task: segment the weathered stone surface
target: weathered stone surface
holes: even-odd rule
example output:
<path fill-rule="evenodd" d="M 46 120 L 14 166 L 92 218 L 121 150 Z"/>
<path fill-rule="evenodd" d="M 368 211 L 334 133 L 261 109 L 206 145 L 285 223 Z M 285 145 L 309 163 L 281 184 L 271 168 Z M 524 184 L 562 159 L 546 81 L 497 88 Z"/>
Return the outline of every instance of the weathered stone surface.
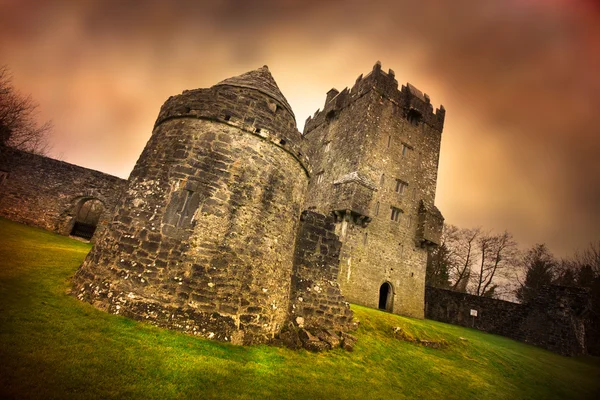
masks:
<path fill-rule="evenodd" d="M 342 341 L 341 346 L 344 350 L 349 351 L 353 351 L 355 345 L 357 341 L 356 337 L 350 334 L 346 333 L 342 333 L 341 337 Z"/>
<path fill-rule="evenodd" d="M 322 341 L 328 343 L 331 348 L 335 348 L 340 346 L 341 342 L 340 338 L 334 331 L 329 329 L 330 330 L 321 330 L 317 332 L 317 337 Z"/>
<path fill-rule="evenodd" d="M 383 302 L 382 307 L 395 313 L 422 318 L 425 285 L 426 247 L 437 243 L 444 219 L 434 205 L 440 143 L 445 113 L 443 107 L 434 111 L 428 97 L 409 84 L 400 88 L 392 72 L 382 72 L 379 62 L 367 76 L 358 78 L 354 86 L 341 91 L 333 90 L 329 92 L 323 110 L 308 118 L 304 131 L 306 152 L 311 161 L 314 174 L 309 184 L 306 207 L 324 214 L 334 213 L 336 217 L 336 231 L 342 243 L 339 270 L 339 280 L 341 291 L 348 301 L 374 308 L 380 307 L 380 290 L 385 284 L 391 294 Z"/>
<path fill-rule="evenodd" d="M 80 210 L 86 201 L 97 200 L 102 204 L 95 234 L 97 237 L 106 227 L 126 181 L 116 177 L 61 161 L 5 147 L 0 147 L 0 216 L 22 223 L 38 227 L 68 236 L 72 231 Z"/>
<path fill-rule="evenodd" d="M 77 297 L 107 310 L 158 325 L 214 339 L 243 344 L 271 342 L 287 323 L 300 317 L 315 322 L 304 313 L 290 313 L 290 298 L 296 298 L 296 288 L 291 286 L 292 277 L 314 279 L 322 265 L 306 260 L 299 271 L 296 247 L 323 227 L 313 224 L 311 232 L 299 228 L 300 218 L 311 168 L 298 147 L 302 139 L 293 118 L 266 68 L 237 79 L 227 80 L 211 88 L 189 91 L 169 99 L 162 107 L 152 135 L 133 171 L 109 229 L 101 237 L 74 278 Z M 313 305 L 315 317 L 322 326 L 343 328 L 351 319 L 351 312 L 337 288 L 337 268 L 325 274 L 338 291 L 324 288 L 324 295 L 306 299 Z M 314 213 L 313 218 L 328 224 L 321 234 L 324 240 L 318 250 L 325 252 L 332 245 L 328 263 L 337 267 L 337 242 L 332 223 L 325 216 Z M 284 333 L 284 339 L 294 347 L 296 341 L 293 333 Z M 314 351 L 321 349 L 323 344 L 303 344 Z"/>
<path fill-rule="evenodd" d="M 426 318 L 476 329 L 500 335 L 545 348 L 563 355 L 577 355 L 585 353 L 585 331 L 584 324 L 589 305 L 586 289 L 553 285 L 544 287 L 537 299 L 529 304 L 521 304 L 430 287 L 426 291 Z M 476 310 L 477 316 L 471 315 L 471 310 Z"/>
<path fill-rule="evenodd" d="M 298 349 L 302 348 L 302 342 L 299 337 L 297 329 L 287 329 L 279 334 L 273 342 L 275 344 L 280 344 L 286 347 L 293 349 Z"/>
<path fill-rule="evenodd" d="M 298 327 L 310 329 L 315 328 L 321 328 L 346 331 L 351 329 L 352 315 L 349 305 L 344 299 L 340 291 L 338 280 L 339 251 L 341 244 L 334 232 L 334 219 L 311 211 L 303 211 L 295 245 L 294 261 L 291 285 L 291 292 L 290 313 Z"/>
<path fill-rule="evenodd" d="M 321 341 L 317 339 L 318 340 L 304 342 L 303 345 L 305 349 L 314 352 L 320 352 L 325 351 L 331 349 L 331 347 L 327 342 Z"/>
<path fill-rule="evenodd" d="M 298 329 L 298 335 L 302 343 L 302 347 L 310 351 L 319 352 L 331 349 L 333 347 L 327 342 L 322 340 L 316 335 L 314 335 L 309 331 L 305 329 Z"/>
<path fill-rule="evenodd" d="M 299 332 L 299 337 L 303 342 L 318 341 L 319 341 L 319 338 L 315 336 L 307 330 L 305 329 L 299 329 L 298 334 Z"/>

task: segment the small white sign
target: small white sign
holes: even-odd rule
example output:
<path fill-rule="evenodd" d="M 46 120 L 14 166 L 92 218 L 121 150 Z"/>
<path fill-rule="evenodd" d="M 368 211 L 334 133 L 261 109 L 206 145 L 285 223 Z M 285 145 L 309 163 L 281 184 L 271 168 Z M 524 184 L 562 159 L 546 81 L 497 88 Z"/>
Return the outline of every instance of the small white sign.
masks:
<path fill-rule="evenodd" d="M 470 310 L 470 315 L 474 317 L 477 317 L 478 315 L 478 311 L 473 309 Z"/>

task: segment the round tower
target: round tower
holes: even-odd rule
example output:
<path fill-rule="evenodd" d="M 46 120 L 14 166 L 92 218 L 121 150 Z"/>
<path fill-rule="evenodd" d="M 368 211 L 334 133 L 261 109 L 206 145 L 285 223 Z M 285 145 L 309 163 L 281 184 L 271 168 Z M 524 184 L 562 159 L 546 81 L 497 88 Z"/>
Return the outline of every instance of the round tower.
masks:
<path fill-rule="evenodd" d="M 74 278 L 76 296 L 105 310 L 162 326 L 225 341 L 243 344 L 266 342 L 278 332 L 287 317 L 295 238 L 310 171 L 307 161 L 300 151 L 301 136 L 296 127 L 294 114 L 265 65 L 259 69 L 221 82 L 211 88 L 186 91 L 167 100 L 161 109 L 152 134 L 133 171 L 109 227 L 99 239 Z"/>

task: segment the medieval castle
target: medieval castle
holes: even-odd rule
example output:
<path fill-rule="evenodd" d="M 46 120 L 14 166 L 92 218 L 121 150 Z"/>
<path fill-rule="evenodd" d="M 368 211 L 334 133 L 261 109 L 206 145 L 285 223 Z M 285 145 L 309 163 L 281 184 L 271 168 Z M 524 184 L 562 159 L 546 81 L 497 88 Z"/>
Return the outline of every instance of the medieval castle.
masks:
<path fill-rule="evenodd" d="M 409 84 L 399 87 L 392 70 L 384 72 L 379 61 L 368 75 L 359 77 L 351 89 L 328 91 L 323 109 L 307 119 L 303 135 L 297 129 L 294 114 L 266 66 L 221 82 L 208 89 L 190 90 L 169 98 L 161 108 L 152 135 L 127 181 L 54 160 L 46 186 L 35 187 L 37 200 L 25 208 L 22 193 L 30 189 L 26 172 L 19 181 L 19 152 L 7 164 L 15 178 L 13 196 L 10 190 L 0 199 L 1 215 L 62 233 L 91 237 L 95 229 L 93 248 L 74 278 L 74 295 L 109 312 L 222 341 L 243 344 L 268 342 L 295 329 L 303 329 L 313 347 L 332 346 L 331 336 L 350 330 L 353 318 L 347 301 L 418 318 L 424 317 L 425 272 L 427 247 L 438 244 L 444 219 L 434 204 L 440 144 L 445 114 L 444 107 L 434 110 L 428 96 Z M 70 174 L 78 179 L 78 189 L 66 184 Z M 43 205 L 45 193 L 54 200 L 52 205 Z M 39 171 L 49 162 L 37 159 Z"/>
<path fill-rule="evenodd" d="M 434 111 L 428 96 L 409 84 L 399 87 L 392 71 L 384 72 L 378 62 L 367 76 L 360 76 L 351 89 L 328 91 L 323 109 L 307 119 L 303 135 L 297 130 L 294 114 L 266 67 L 221 82 L 210 88 L 187 91 L 164 102 L 152 134 L 128 181 L 67 163 L 5 147 L 0 148 L 0 216 L 62 234 L 92 239 L 95 245 L 74 277 L 73 295 L 105 311 L 207 338 L 241 344 L 273 342 L 317 351 L 340 346 L 350 350 L 357 339 L 348 332 L 356 326 L 347 301 L 399 314 L 462 325 L 505 336 L 567 355 L 585 354 L 585 323 L 589 301 L 584 288 L 550 286 L 532 303 L 518 304 L 425 286 L 426 249 L 439 243 L 443 219 L 434 204 L 439 151 L 445 111 L 442 107 Z"/>

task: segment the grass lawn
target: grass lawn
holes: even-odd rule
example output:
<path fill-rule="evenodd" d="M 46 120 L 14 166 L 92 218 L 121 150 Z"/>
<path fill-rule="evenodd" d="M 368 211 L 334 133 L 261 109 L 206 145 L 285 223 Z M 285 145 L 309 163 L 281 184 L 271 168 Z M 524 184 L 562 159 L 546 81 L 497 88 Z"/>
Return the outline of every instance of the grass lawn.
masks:
<path fill-rule="evenodd" d="M 567 358 L 501 337 L 433 321 L 405 318 L 353 305 L 355 316 L 361 323 L 356 335 L 360 339 L 351 354 L 340 349 L 319 354 L 265 346 L 242 347 L 205 340 L 161 329 L 102 312 L 67 295 L 69 280 L 90 249 L 90 245 L 47 232 L 0 219 L 0 398 L 82 399 L 171 398 L 280 399 L 391 399 L 413 398 L 434 399 L 600 399 L 600 359 L 591 357 Z M 392 327 L 400 326 L 407 335 L 424 340 L 444 341 L 447 345 L 440 350 L 393 338 Z"/>

